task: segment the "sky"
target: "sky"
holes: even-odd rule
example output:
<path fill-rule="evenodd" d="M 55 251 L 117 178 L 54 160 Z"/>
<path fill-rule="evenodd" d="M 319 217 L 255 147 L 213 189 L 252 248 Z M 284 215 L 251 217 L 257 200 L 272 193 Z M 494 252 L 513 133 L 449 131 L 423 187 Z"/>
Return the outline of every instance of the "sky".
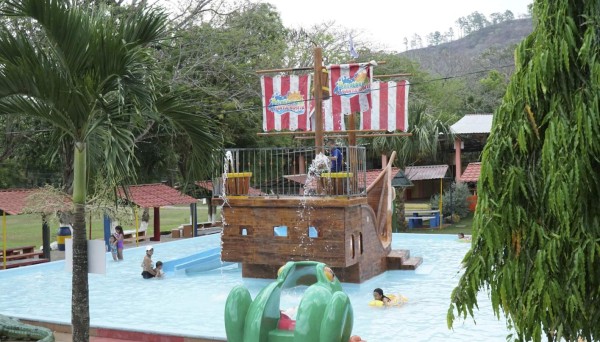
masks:
<path fill-rule="evenodd" d="M 459 30 L 455 22 L 460 17 L 466 16 L 476 11 L 485 15 L 489 20 L 490 13 L 512 11 L 516 19 L 527 12 L 527 6 L 534 0 L 410 0 L 370 0 L 366 1 L 348 0 L 344 1 L 336 0 L 305 0 L 301 1 L 279 0 L 262 0 L 274 5 L 281 14 L 284 26 L 291 28 L 308 27 L 322 22 L 333 21 L 340 26 L 355 30 L 361 33 L 355 38 L 356 42 L 365 41 L 375 44 L 380 44 L 381 48 L 399 51 L 404 51 L 403 40 L 405 36 L 410 40 L 415 33 L 420 35 L 426 45 L 426 35 L 435 31 L 446 32 L 452 26 L 456 38 Z"/>

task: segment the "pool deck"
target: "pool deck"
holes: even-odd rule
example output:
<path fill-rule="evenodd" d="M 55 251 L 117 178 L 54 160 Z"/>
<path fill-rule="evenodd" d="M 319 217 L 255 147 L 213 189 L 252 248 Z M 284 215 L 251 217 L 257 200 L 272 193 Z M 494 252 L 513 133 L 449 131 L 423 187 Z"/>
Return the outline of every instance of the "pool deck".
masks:
<path fill-rule="evenodd" d="M 158 342 L 223 342 L 223 339 L 198 338 L 181 336 L 168 335 L 130 331 L 111 329 L 90 327 L 90 342 L 108 342 L 131 341 Z M 20 320 L 21 322 L 32 325 L 45 327 L 53 331 L 56 342 L 69 342 L 74 341 L 70 332 L 72 326 L 61 324 L 56 324 L 25 320 Z"/>

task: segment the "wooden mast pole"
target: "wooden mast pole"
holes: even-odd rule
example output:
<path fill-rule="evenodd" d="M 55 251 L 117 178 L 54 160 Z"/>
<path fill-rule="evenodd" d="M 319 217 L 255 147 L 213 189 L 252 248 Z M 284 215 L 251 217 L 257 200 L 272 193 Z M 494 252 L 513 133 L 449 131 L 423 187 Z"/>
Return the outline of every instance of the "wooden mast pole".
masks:
<path fill-rule="evenodd" d="M 322 68 L 322 49 L 319 47 L 314 47 L 314 84 L 315 114 L 315 145 L 317 153 L 323 152 L 324 141 L 323 134 L 322 102 L 322 86 L 321 82 Z"/>

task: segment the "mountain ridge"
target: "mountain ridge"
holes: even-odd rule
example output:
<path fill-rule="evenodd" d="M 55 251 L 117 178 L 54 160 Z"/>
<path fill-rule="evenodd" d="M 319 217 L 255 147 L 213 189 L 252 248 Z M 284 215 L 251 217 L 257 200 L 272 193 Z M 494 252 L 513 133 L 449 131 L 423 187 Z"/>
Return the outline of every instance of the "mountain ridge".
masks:
<path fill-rule="evenodd" d="M 533 31 L 533 24 L 532 17 L 507 21 L 497 24 L 488 26 L 459 39 L 449 42 L 423 48 L 405 51 L 400 54 L 420 64 L 422 69 L 436 75 L 447 77 L 471 72 L 476 70 L 499 69 L 508 69 L 499 71 L 505 74 L 512 73 L 514 61 L 514 48 Z"/>

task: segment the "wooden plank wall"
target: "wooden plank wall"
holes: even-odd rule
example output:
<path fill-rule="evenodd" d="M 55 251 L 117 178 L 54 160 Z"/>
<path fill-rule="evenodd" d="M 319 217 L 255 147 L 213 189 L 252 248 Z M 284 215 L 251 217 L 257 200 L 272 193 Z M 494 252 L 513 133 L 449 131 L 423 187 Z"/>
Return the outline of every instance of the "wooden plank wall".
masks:
<path fill-rule="evenodd" d="M 332 268 L 340 280 L 348 282 L 360 282 L 386 271 L 386 257 L 390 249 L 384 249 L 374 227 L 375 219 L 374 212 L 368 204 L 366 198 L 354 198 L 318 199 L 307 202 L 305 207 L 297 200 L 289 200 L 262 198 L 254 199 L 232 199 L 223 207 L 224 225 L 222 237 L 222 261 L 243 262 L 243 277 L 274 278 L 278 269 L 288 261 L 311 260 L 323 262 Z M 287 226 L 288 237 L 274 236 L 275 226 Z M 317 228 L 320 237 L 310 238 L 308 234 L 309 225 Z M 248 235 L 241 235 L 244 228 Z"/>

